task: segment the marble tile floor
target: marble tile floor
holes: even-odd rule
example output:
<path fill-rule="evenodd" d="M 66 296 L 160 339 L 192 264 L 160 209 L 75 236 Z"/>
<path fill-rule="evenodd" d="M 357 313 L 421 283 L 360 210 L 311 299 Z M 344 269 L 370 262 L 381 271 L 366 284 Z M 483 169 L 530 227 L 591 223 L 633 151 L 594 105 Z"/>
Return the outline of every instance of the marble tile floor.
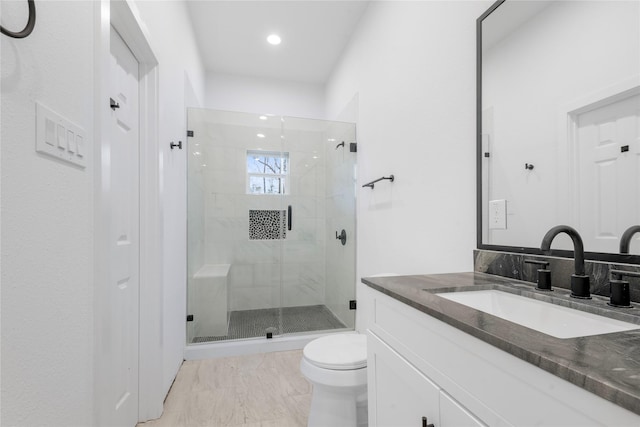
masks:
<path fill-rule="evenodd" d="M 139 423 L 136 427 L 223 427 L 302 427 L 306 426 L 311 399 L 311 385 L 302 375 L 299 370 L 299 364 L 302 357 L 302 350 L 296 350 L 196 361 L 184 361 L 165 401 L 163 414 L 161 418 L 143 423 Z"/>

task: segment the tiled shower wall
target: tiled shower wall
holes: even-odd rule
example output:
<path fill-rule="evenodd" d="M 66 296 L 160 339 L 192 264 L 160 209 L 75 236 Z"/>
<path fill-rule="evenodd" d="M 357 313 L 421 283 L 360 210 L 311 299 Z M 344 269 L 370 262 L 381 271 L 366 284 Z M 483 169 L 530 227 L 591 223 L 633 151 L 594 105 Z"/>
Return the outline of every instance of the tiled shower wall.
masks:
<path fill-rule="evenodd" d="M 326 184 L 324 147 L 326 143 L 325 125 L 319 122 L 303 119 L 286 118 L 284 122 L 283 131 L 285 151 L 289 152 L 291 173 L 290 194 L 284 197 L 285 207 L 290 204 L 292 208 L 292 230 L 287 232 L 287 237 L 283 242 L 283 267 L 282 306 L 287 307 L 321 304 L 325 304 L 325 247 L 326 241 L 323 233 L 325 222 L 325 206 L 324 197 Z"/>

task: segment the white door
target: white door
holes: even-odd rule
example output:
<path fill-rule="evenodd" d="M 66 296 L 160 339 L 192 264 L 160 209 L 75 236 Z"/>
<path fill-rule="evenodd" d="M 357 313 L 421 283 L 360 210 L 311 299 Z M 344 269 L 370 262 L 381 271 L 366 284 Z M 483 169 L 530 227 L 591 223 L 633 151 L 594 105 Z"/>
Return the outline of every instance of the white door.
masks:
<path fill-rule="evenodd" d="M 585 251 L 618 253 L 620 236 L 626 228 L 639 222 L 640 216 L 640 95 L 634 95 L 581 114 L 577 118 L 576 146 L 577 154 L 579 209 L 578 217 L 579 231 L 584 240 Z"/>
<path fill-rule="evenodd" d="M 112 108 L 110 130 L 110 210 L 110 267 L 109 294 L 110 330 L 106 356 L 112 366 L 108 376 L 110 384 L 109 398 L 111 425 L 122 426 L 134 426 L 138 420 L 139 282 L 139 123 L 138 100 L 138 62 L 116 31 L 111 28 L 111 97 L 118 107 Z"/>

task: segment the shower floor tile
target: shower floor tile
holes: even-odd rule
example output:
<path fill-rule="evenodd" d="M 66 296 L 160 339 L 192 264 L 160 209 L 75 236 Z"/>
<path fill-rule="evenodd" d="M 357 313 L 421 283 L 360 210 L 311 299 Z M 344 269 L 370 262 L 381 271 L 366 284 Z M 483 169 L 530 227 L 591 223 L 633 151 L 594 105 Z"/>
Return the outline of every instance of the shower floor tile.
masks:
<path fill-rule="evenodd" d="M 281 328 L 284 334 L 292 333 L 338 329 L 347 328 L 325 305 L 316 305 L 314 306 L 306 306 L 251 310 L 231 311 L 229 322 L 229 333 L 225 336 L 217 336 L 195 337 L 191 342 L 198 343 L 259 337 L 265 336 L 267 331 L 272 331 L 274 335 L 278 335 Z M 280 311 L 282 311 L 282 319 L 280 325 Z"/>

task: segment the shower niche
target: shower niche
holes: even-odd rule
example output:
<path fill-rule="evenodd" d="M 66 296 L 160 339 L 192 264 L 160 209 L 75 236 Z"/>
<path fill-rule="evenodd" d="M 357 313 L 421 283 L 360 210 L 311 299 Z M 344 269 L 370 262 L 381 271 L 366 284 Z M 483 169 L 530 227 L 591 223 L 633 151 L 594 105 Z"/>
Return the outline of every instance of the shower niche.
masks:
<path fill-rule="evenodd" d="M 188 242 L 187 281 L 188 307 L 187 338 L 188 344 L 318 333 L 334 330 L 353 330 L 356 311 L 350 310 L 349 301 L 355 299 L 355 226 L 356 153 L 349 148 L 356 140 L 355 124 L 340 122 L 191 108 L 188 112 L 188 128 L 192 133 L 187 142 Z M 334 235 L 344 229 L 349 237 L 344 246 Z"/>

